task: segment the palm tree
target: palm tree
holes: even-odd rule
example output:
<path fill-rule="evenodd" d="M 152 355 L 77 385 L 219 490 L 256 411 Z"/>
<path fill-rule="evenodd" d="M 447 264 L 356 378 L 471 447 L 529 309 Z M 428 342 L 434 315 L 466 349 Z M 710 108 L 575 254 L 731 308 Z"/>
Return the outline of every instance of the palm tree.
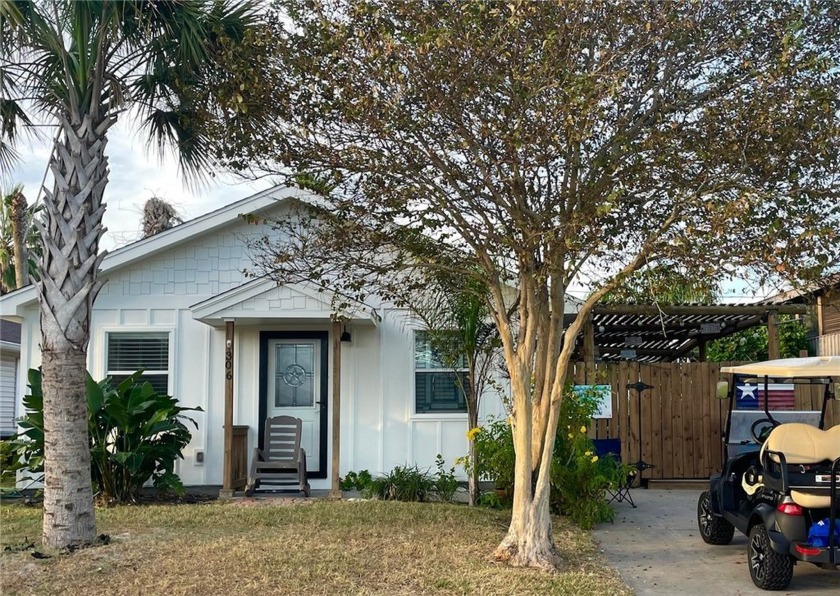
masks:
<path fill-rule="evenodd" d="M 154 196 L 145 202 L 143 213 L 143 238 L 147 238 L 151 236 L 170 229 L 178 224 L 183 223 L 183 219 L 179 215 L 173 206 L 163 199 Z"/>
<path fill-rule="evenodd" d="M 37 265 L 36 260 L 41 254 L 40 248 L 41 240 L 37 230 L 32 224 L 35 214 L 40 209 L 34 205 L 28 207 L 22 185 L 17 185 L 9 191 L 3 193 L 0 209 L 0 295 L 28 285 L 32 274 L 37 278 L 37 273 L 33 271 Z"/>
<path fill-rule="evenodd" d="M 209 164 L 210 147 L 203 120 L 219 111 L 205 107 L 195 89 L 219 74 L 217 58 L 255 25 L 255 5 L 251 2 L 188 0 L 78 2 L 71 0 L 22 1 L 0 0 L 0 119 L 0 161 L 9 158 L 25 107 L 29 106 L 60 127 L 49 165 L 53 178 L 52 190 L 44 189 L 44 218 L 39 223 L 44 246 L 37 287 L 41 308 L 43 396 L 46 433 L 43 539 L 46 546 L 60 548 L 94 541 L 95 525 L 88 445 L 85 388 L 86 357 L 92 304 L 103 283 L 97 275 L 104 254 L 99 251 L 105 205 L 102 200 L 109 173 L 106 151 L 109 131 L 119 117 L 131 113 L 160 148 L 170 143 L 176 147 L 184 173 L 196 174 Z"/>

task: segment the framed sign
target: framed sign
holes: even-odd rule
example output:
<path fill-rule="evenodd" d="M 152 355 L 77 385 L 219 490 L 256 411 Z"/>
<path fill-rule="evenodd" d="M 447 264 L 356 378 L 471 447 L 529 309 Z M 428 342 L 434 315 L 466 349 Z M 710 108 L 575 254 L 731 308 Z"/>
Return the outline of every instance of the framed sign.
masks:
<path fill-rule="evenodd" d="M 593 416 L 593 418 L 600 419 L 612 418 L 612 408 L 611 385 L 575 385 L 573 390 L 577 393 L 582 394 L 594 395 L 598 401 L 598 409 Z"/>

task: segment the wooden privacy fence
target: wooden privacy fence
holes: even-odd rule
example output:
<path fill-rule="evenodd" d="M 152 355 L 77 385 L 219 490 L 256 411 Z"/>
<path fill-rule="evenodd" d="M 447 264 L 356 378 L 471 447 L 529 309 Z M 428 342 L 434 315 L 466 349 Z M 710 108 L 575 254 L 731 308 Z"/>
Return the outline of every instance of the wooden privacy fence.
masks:
<path fill-rule="evenodd" d="M 716 382 L 731 377 L 720 373 L 720 368 L 731 363 L 650 363 L 622 362 L 617 363 L 597 363 L 589 372 L 581 362 L 575 366 L 574 377 L 577 384 L 609 384 L 612 388 L 612 418 L 594 420 L 591 433 L 594 438 L 617 438 L 621 440 L 622 460 L 630 464 L 640 460 L 656 466 L 643 474 L 648 479 L 704 479 L 721 469 L 723 456 L 723 433 L 729 406 L 728 400 L 715 399 Z M 795 389 L 796 410 L 821 410 L 824 386 L 801 385 Z M 826 427 L 840 423 L 840 402 L 833 399 L 828 408 Z M 627 387 L 640 382 L 651 387 L 640 391 Z"/>

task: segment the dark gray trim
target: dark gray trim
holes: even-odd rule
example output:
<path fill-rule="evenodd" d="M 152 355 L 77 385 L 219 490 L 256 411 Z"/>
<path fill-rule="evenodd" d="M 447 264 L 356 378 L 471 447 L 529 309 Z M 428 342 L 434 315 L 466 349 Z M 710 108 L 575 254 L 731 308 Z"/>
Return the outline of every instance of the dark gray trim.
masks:
<path fill-rule="evenodd" d="M 308 470 L 307 475 L 312 478 L 327 478 L 328 391 L 327 393 L 328 381 L 329 360 L 328 348 L 329 344 L 327 331 L 260 331 L 259 373 L 259 418 L 258 429 L 259 445 L 263 445 L 267 412 L 267 375 L 268 341 L 282 339 L 320 339 L 320 366 L 321 370 L 320 395 L 320 424 L 319 465 L 318 470 Z"/>

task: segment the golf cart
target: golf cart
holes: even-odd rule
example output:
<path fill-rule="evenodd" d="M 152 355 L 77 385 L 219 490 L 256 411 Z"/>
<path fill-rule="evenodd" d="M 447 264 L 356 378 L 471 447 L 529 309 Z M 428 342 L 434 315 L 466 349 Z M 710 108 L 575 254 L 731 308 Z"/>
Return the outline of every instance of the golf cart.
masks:
<path fill-rule="evenodd" d="M 791 583 L 794 564 L 799 561 L 813 563 L 825 569 L 836 569 L 840 563 L 840 500 L 837 493 L 840 482 L 840 423 L 825 431 L 826 413 L 831 400 L 840 398 L 840 356 L 785 359 L 722 368 L 720 372 L 732 374 L 732 382 L 718 383 L 718 398 L 729 398 L 729 410 L 724 435 L 725 447 L 722 473 L 711 476 L 709 490 L 702 493 L 698 503 L 698 526 L 703 540 L 709 544 L 729 544 L 736 529 L 748 536 L 748 563 L 753 583 L 764 590 L 783 590 Z M 795 390 L 800 384 L 824 386 L 821 410 L 794 410 Z"/>

